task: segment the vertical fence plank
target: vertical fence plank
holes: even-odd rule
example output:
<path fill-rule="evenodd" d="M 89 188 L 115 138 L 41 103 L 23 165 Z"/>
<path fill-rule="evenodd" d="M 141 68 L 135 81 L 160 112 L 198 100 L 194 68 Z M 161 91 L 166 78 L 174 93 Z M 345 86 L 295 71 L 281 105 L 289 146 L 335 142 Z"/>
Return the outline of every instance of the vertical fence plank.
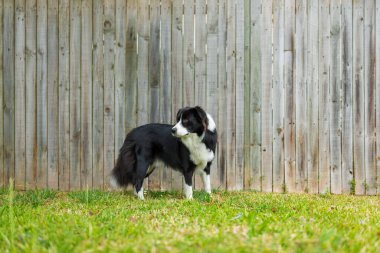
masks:
<path fill-rule="evenodd" d="M 115 61 L 115 152 L 117 152 L 123 143 L 125 135 L 124 125 L 126 121 L 125 117 L 126 107 L 125 109 L 126 91 L 126 87 L 125 82 L 126 78 L 125 74 L 126 66 L 126 58 L 125 60 L 126 50 L 125 46 L 126 44 L 126 11 L 127 5 L 126 1 L 116 0 L 116 12 L 115 16 L 116 22 L 115 21 L 116 29 L 116 34 Z"/>
<path fill-rule="evenodd" d="M 93 145 L 92 144 L 92 91 L 92 0 L 84 0 L 82 3 L 81 41 L 81 114 L 81 185 L 81 189 L 92 188 L 92 158 L 93 154 L 92 149 Z"/>
<path fill-rule="evenodd" d="M 218 160 L 218 171 L 217 175 L 219 183 L 216 187 L 218 189 L 225 189 L 226 187 L 227 158 L 226 157 L 227 139 L 225 127 L 226 127 L 226 98 L 227 94 L 226 87 L 226 40 L 227 36 L 226 15 L 226 0 L 219 0 L 218 15 L 218 82 L 218 115 L 217 119 L 218 131 L 218 144 L 217 148 Z"/>
<path fill-rule="evenodd" d="M 184 63 L 183 68 L 183 102 L 184 106 L 190 106 L 194 105 L 194 0 L 184 1 L 184 20 L 183 43 L 183 59 Z"/>
<path fill-rule="evenodd" d="M 148 62 L 149 39 L 149 22 L 147 22 L 149 19 L 149 1 L 145 0 L 138 0 L 138 13 L 137 15 L 138 19 L 137 23 L 138 29 L 138 91 L 137 95 L 138 99 L 138 125 L 140 125 L 148 123 L 148 101 L 147 96 L 149 89 L 148 83 L 149 79 L 148 72 L 148 68 L 149 60 Z"/>
<path fill-rule="evenodd" d="M 194 103 L 206 109 L 206 54 L 205 50 L 206 40 L 206 5 L 206 0 L 196 0 L 195 3 L 195 53 L 194 51 L 195 59 L 194 63 L 195 75 L 195 83 L 194 85 L 195 99 Z"/>
<path fill-rule="evenodd" d="M 26 164 L 25 155 L 25 133 L 26 129 L 25 114 L 26 107 L 25 106 L 25 1 L 21 0 L 17 0 L 15 3 L 15 73 L 17 73 L 15 76 L 15 96 L 15 169 L 15 188 L 23 190 L 25 187 Z"/>
<path fill-rule="evenodd" d="M 70 88 L 70 53 L 69 49 L 70 43 L 69 39 L 70 31 L 70 27 L 69 0 L 61 0 L 59 3 L 59 62 L 58 66 L 59 72 L 59 86 L 58 90 L 59 104 L 58 103 L 59 111 L 58 121 L 59 141 L 59 190 L 69 190 L 70 186 L 69 182 L 70 178 L 70 112 L 69 114 L 70 106 L 69 94 Z"/>
<path fill-rule="evenodd" d="M 377 177 L 376 168 L 376 144 L 375 117 L 376 111 L 375 98 L 376 88 L 375 83 L 376 51 L 375 47 L 376 41 L 375 12 L 376 14 L 375 5 L 375 0 L 365 0 L 364 19 L 364 104 L 365 138 L 364 148 L 365 152 L 364 164 L 366 177 L 365 180 L 366 184 L 365 186 L 366 194 L 372 195 L 376 193 L 376 175 Z"/>
<path fill-rule="evenodd" d="M 149 87 L 149 57 L 148 59 L 149 51 L 150 32 L 149 19 L 149 1 L 145 0 L 138 0 L 138 15 L 137 13 L 138 20 L 138 59 L 138 90 L 137 94 L 138 108 L 138 125 L 140 125 L 148 123 L 149 115 L 149 111 L 148 107 L 149 103 L 148 97 Z M 147 188 L 149 180 L 145 180 L 144 184 L 144 188 Z"/>
<path fill-rule="evenodd" d="M 172 93 L 171 73 L 172 67 L 171 55 L 172 43 L 172 35 L 171 31 L 172 19 L 172 4 L 170 0 L 161 0 L 161 35 L 160 39 L 161 41 L 160 60 L 161 72 L 160 77 L 161 87 L 160 114 L 160 118 L 163 123 L 168 123 L 172 121 L 171 101 L 173 100 Z M 166 180 L 166 177 L 162 178 Z M 160 174 L 163 176 L 165 174 Z M 167 184 L 167 182 L 164 183 Z"/>
<path fill-rule="evenodd" d="M 206 109 L 206 93 L 207 89 L 206 82 L 206 51 L 205 53 L 206 45 L 206 0 L 199 0 L 195 2 L 195 8 L 194 25 L 195 23 L 194 32 L 195 39 L 194 52 L 194 88 L 194 105 L 198 105 L 205 109 Z M 194 178 L 195 183 L 194 185 L 195 189 L 202 189 L 202 181 L 200 176 L 196 175 Z"/>
<path fill-rule="evenodd" d="M 48 139 L 47 132 L 47 0 L 38 0 L 37 3 L 37 137 L 38 153 L 37 185 L 39 188 L 43 188 L 47 186 L 47 137 Z"/>
<path fill-rule="evenodd" d="M 128 0 L 127 3 L 127 23 L 126 27 L 127 31 L 126 38 L 126 72 L 125 76 L 126 94 L 126 106 L 125 129 L 126 134 L 137 125 L 137 95 L 136 97 L 137 89 L 137 39 L 136 35 L 137 9 L 137 0 Z"/>
<path fill-rule="evenodd" d="M 227 168 L 226 147 L 227 143 L 225 127 L 226 127 L 226 93 L 226 27 L 226 0 L 219 0 L 218 15 L 218 98 L 219 96 L 218 103 L 218 135 L 219 142 L 217 147 L 218 159 L 218 176 L 220 185 L 215 188 L 219 189 L 225 189 L 226 185 L 226 172 Z"/>
<path fill-rule="evenodd" d="M 15 131 L 15 118 L 14 111 L 15 107 L 14 102 L 14 88 L 15 76 L 14 65 L 15 61 L 14 56 L 15 56 L 14 39 L 14 1 L 4 0 L 4 4 L 3 33 L 7 35 L 3 37 L 3 61 L 4 65 L 3 72 L 3 80 L 4 84 L 3 89 L 4 90 L 3 94 L 4 112 L 3 118 L 4 144 L 4 164 L 5 184 L 9 184 L 9 179 L 15 177 L 14 167 L 15 163 Z"/>
<path fill-rule="evenodd" d="M 353 54 L 354 88 L 353 94 L 354 140 L 353 147 L 354 161 L 355 191 L 356 194 L 365 194 L 365 184 L 364 141 L 364 126 L 365 128 L 364 120 L 364 74 L 363 70 L 364 66 L 364 29 L 364 0 L 354 1 L 353 5 Z"/>
<path fill-rule="evenodd" d="M 206 75 L 207 91 L 207 105 L 206 107 L 208 112 L 213 118 L 216 123 L 217 121 L 217 115 L 218 107 L 217 109 L 218 97 L 217 91 L 218 73 L 217 65 L 218 59 L 218 45 L 218 4 L 217 0 L 209 0 L 207 3 L 207 50 L 206 67 L 207 71 Z M 211 167 L 211 183 L 213 189 L 219 187 L 220 183 L 218 176 L 217 155 L 217 153 Z M 217 131 L 219 130 L 217 125 Z"/>
<path fill-rule="evenodd" d="M 150 97 L 149 122 L 159 123 L 160 119 L 160 105 L 159 101 L 160 91 L 160 53 L 160 0 L 150 0 L 150 18 L 149 16 L 150 23 L 150 30 L 149 53 L 148 57 L 149 61 L 149 87 Z M 153 184 L 158 184 L 153 187 L 157 188 L 160 182 L 156 182 Z M 156 179 L 150 178 L 154 180 Z M 144 21 L 147 22 L 147 20 Z"/>
<path fill-rule="evenodd" d="M 273 140 L 272 131 L 272 60 L 272 43 L 267 43 L 272 41 L 272 1 L 263 1 L 262 12 L 262 26 L 261 39 L 262 53 L 261 52 L 262 67 L 262 129 L 262 191 L 267 192 L 271 192 L 272 190 L 272 144 Z"/>
<path fill-rule="evenodd" d="M 194 0 L 184 1 L 184 15 L 183 48 L 183 59 L 184 63 L 183 68 L 183 106 L 194 106 L 195 104 L 194 76 L 194 70 L 195 72 L 194 66 L 195 62 L 194 51 L 194 35 L 195 37 L 194 30 Z M 192 180 L 195 182 L 195 179 Z"/>
<path fill-rule="evenodd" d="M 226 129 L 227 145 L 226 149 L 227 165 L 227 189 L 232 190 L 236 190 L 236 159 L 235 152 L 236 142 L 235 135 L 236 131 L 235 127 L 236 103 L 236 74 L 236 36 L 236 0 L 228 0 L 227 3 L 227 23 L 226 56 L 227 81 L 226 82 L 227 90 L 227 94 Z"/>
<path fill-rule="evenodd" d="M 53 189 L 58 189 L 58 156 L 59 144 L 58 135 L 59 137 L 58 128 L 58 45 L 59 41 L 58 34 L 58 2 L 54 0 L 48 0 L 47 19 L 47 30 L 48 34 L 47 57 L 47 110 L 47 121 L 48 141 L 47 146 L 48 158 L 47 156 L 48 164 L 48 188 Z"/>
<path fill-rule="evenodd" d="M 15 129 L 14 120 L 14 83 L 15 79 L 14 64 L 14 56 L 15 51 L 14 46 L 14 1 L 4 0 L 4 4 L 3 33 L 7 35 L 3 37 L 3 46 L 4 50 L 3 55 L 3 61 L 4 65 L 3 72 L 3 80 L 4 84 L 3 88 L 4 92 L 3 93 L 4 113 L 3 117 L 4 145 L 4 164 L 5 184 L 8 184 L 10 178 L 14 178 L 15 152 L 14 145 L 15 139 L 14 133 Z"/>
<path fill-rule="evenodd" d="M 308 141 L 306 133 L 306 125 L 307 121 L 306 108 L 306 95 L 307 89 L 306 84 L 307 72 L 306 74 L 307 64 L 306 60 L 307 52 L 307 0 L 301 0 L 296 2 L 296 27 L 295 62 L 296 66 L 295 85 L 296 115 L 296 186 L 295 190 L 298 192 L 302 192 L 307 191 L 307 149 Z"/>
<path fill-rule="evenodd" d="M 98 188 L 103 188 L 104 184 L 104 149 L 103 151 L 104 138 L 103 134 L 104 128 L 104 115 L 103 111 L 104 107 L 104 74 L 103 67 L 104 63 L 103 50 L 103 0 L 93 0 L 93 31 L 92 40 L 93 46 L 92 57 L 93 55 L 92 62 L 93 70 L 92 74 L 93 84 L 93 105 L 92 109 L 93 117 L 92 135 L 93 151 L 93 174 L 92 178 L 93 182 L 93 187 Z"/>
<path fill-rule="evenodd" d="M 284 168 L 285 164 L 284 155 L 284 82 L 284 19 L 284 1 L 273 1 L 273 102 L 273 129 L 272 127 L 273 140 L 273 192 L 283 192 L 284 176 Z"/>
<path fill-rule="evenodd" d="M 5 179 L 4 175 L 5 175 L 4 169 L 5 169 L 3 161 L 4 155 L 4 144 L 3 137 L 4 133 L 3 116 L 3 95 L 4 91 L 3 72 L 3 66 L 4 68 L 3 61 L 4 63 L 3 56 L 3 40 L 4 36 L 3 29 L 3 12 L 4 10 L 3 5 L 3 1 L 1 0 L 0 3 L 0 187 L 3 187 L 5 184 Z"/>
<path fill-rule="evenodd" d="M 324 0 L 320 2 L 319 23 L 320 21 L 319 27 L 325 27 L 319 34 L 320 38 L 319 53 L 319 156 L 319 192 L 325 192 L 330 191 L 330 162 L 329 139 L 329 111 L 328 102 L 330 101 L 329 94 L 330 56 L 330 28 L 329 5 L 330 1 Z"/>
<path fill-rule="evenodd" d="M 183 44 L 183 5 L 182 1 L 173 1 L 172 22 L 172 31 L 171 29 L 172 37 L 171 59 L 172 65 L 171 69 L 172 75 L 171 74 L 172 91 L 172 122 L 175 122 L 177 112 L 183 105 Z M 182 177 L 180 173 L 176 171 L 172 171 L 171 180 L 171 188 L 174 190 L 182 190 Z"/>
<path fill-rule="evenodd" d="M 126 111 L 126 78 L 125 74 L 126 72 L 126 47 L 125 49 L 126 41 L 126 20 L 127 2 L 123 0 L 116 0 L 116 7 L 115 22 L 116 28 L 115 67 L 115 149 L 115 158 L 117 159 L 118 154 L 121 147 L 124 141 L 125 135 Z"/>
<path fill-rule="evenodd" d="M 329 91 L 331 98 L 329 105 L 330 113 L 329 117 L 330 131 L 330 147 L 331 157 L 330 168 L 331 188 L 331 192 L 335 194 L 340 194 L 342 190 L 342 182 L 341 178 L 342 176 L 341 159 L 342 155 L 341 140 L 341 105 L 340 101 L 341 97 L 340 91 L 341 91 L 341 48 L 341 9 L 340 0 L 334 0 L 330 2 L 330 37 L 331 35 L 330 44 L 330 59 L 331 65 L 330 70 Z"/>
<path fill-rule="evenodd" d="M 114 142 L 115 134 L 114 128 L 115 120 L 115 76 L 114 72 L 115 60 L 115 50 L 114 46 L 115 34 L 115 0 L 106 0 L 104 3 L 104 18 L 103 22 L 104 42 L 104 109 L 104 183 L 106 187 L 109 183 L 109 176 L 112 169 L 113 169 L 115 157 L 115 146 Z"/>
<path fill-rule="evenodd" d="M 244 185 L 244 128 L 245 124 L 244 111 L 244 96 L 245 92 L 244 88 L 244 69 L 245 59 L 244 38 L 245 34 L 244 17 L 245 19 L 244 10 L 244 0 L 237 0 L 236 3 L 236 70 L 236 115 L 235 119 L 236 139 L 236 144 L 235 148 L 236 156 L 236 189 L 239 190 L 243 189 Z"/>
<path fill-rule="evenodd" d="M 250 93 L 251 87 L 250 82 L 251 78 L 250 67 L 251 60 L 250 56 L 250 52 L 251 44 L 250 46 L 251 38 L 250 36 L 251 32 L 251 0 L 244 0 L 244 137 L 243 135 L 244 141 L 244 189 L 248 188 L 250 184 L 251 172 L 250 142 L 250 119 L 251 115 L 250 100 Z"/>
<path fill-rule="evenodd" d="M 261 41 L 260 36 L 255 36 L 261 33 L 261 10 L 262 0 L 253 0 L 251 3 L 251 50 L 250 54 L 251 62 L 251 74 L 250 107 L 252 112 L 250 120 L 250 147 L 251 169 L 251 178 L 248 179 L 250 187 L 249 188 L 256 190 L 261 190 L 261 181 L 262 177 L 261 170 L 261 101 L 261 85 L 262 79 L 261 74 Z"/>
<path fill-rule="evenodd" d="M 70 159 L 70 189 L 80 189 L 80 160 L 81 148 L 80 144 L 81 136 L 81 99 L 80 95 L 81 83 L 81 49 L 81 3 L 78 1 L 71 0 L 70 5 Z"/>
<path fill-rule="evenodd" d="M 36 27 L 36 0 L 32 0 L 30 1 L 26 1 L 26 13 L 25 22 L 26 28 L 25 68 L 26 102 L 25 100 L 26 108 L 26 138 L 25 142 L 26 146 L 26 189 L 32 189 L 36 187 L 37 163 L 37 125 L 36 118 L 37 114 L 36 107 L 36 81 L 37 83 L 36 74 L 36 42 L 37 38 Z"/>
<path fill-rule="evenodd" d="M 149 96 L 150 100 L 149 107 L 149 122 L 156 123 L 160 121 L 160 91 L 161 87 L 160 80 L 160 19 L 160 0 L 150 0 L 150 30 L 149 53 L 148 57 L 149 61 Z M 157 168 L 149 177 L 149 189 L 160 189 L 160 172 L 163 168 Z"/>
<path fill-rule="evenodd" d="M 340 1 L 334 0 L 330 4 L 331 41 L 330 39 L 331 47 L 331 59 L 330 86 L 329 90 L 331 98 L 330 105 L 330 144 L 331 156 L 330 172 L 331 182 L 331 192 L 337 194 L 341 193 L 342 188 L 341 175 L 342 177 L 341 160 L 341 105 L 340 101 L 341 97 L 340 90 L 341 92 L 341 75 L 340 71 L 341 67 L 341 27 L 340 18 L 341 8 Z"/>
<path fill-rule="evenodd" d="M 319 10 L 319 1 L 308 1 L 308 40 L 307 44 L 309 48 L 307 58 L 307 81 L 308 85 L 307 90 L 307 137 L 308 141 L 307 146 L 307 178 L 308 182 L 307 187 L 309 193 L 318 193 L 318 172 L 319 162 L 318 115 L 318 84 L 319 48 L 319 36 L 317 32 L 319 28 L 319 18 L 318 14 Z"/>
<path fill-rule="evenodd" d="M 352 63 L 353 59 L 352 42 L 353 38 L 352 23 L 352 0 L 342 0 L 342 22 L 341 26 L 342 42 L 341 56 L 342 66 L 342 138 L 342 193 L 351 193 L 351 186 L 353 178 L 353 159 L 352 154 L 353 150 L 352 125 L 352 104 L 353 100 L 352 96 L 353 80 L 353 72 Z"/>
<path fill-rule="evenodd" d="M 295 75 L 295 43 L 294 39 L 295 27 L 295 0 L 285 0 L 285 13 L 288 13 L 285 17 L 284 57 L 285 99 L 285 130 L 284 134 L 285 148 L 285 184 L 284 188 L 286 191 L 293 192 L 295 191 L 296 175 L 296 171 L 295 162 L 296 162 L 295 123 L 296 110 L 295 97 L 294 77 Z"/>
<path fill-rule="evenodd" d="M 171 92 L 172 88 L 171 81 L 171 72 L 172 68 L 171 61 L 171 26 L 172 8 L 170 0 L 161 0 L 161 36 L 160 63 L 161 61 L 160 70 L 160 80 L 161 84 L 160 95 L 160 122 L 167 123 L 171 123 L 171 106 L 172 96 Z M 172 174 L 170 168 L 165 167 L 160 170 L 161 190 L 169 190 L 171 187 L 171 178 Z"/>
<path fill-rule="evenodd" d="M 380 80 L 380 5 L 379 1 L 376 1 L 376 60 L 377 58 L 376 67 L 376 147 L 377 175 L 377 194 L 380 194 L 380 139 L 380 86 L 379 88 Z"/>

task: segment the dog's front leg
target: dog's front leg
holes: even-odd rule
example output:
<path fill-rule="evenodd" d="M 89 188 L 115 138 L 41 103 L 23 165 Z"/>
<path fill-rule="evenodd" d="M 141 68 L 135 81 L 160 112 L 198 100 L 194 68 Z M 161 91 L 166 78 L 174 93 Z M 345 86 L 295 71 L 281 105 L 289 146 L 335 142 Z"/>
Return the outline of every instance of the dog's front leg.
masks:
<path fill-rule="evenodd" d="M 138 199 L 143 200 L 144 200 L 144 194 L 143 192 L 144 190 L 142 186 L 141 187 L 138 192 L 136 189 L 136 187 L 132 187 L 134 188 L 134 194 Z"/>
<path fill-rule="evenodd" d="M 185 184 L 184 185 L 184 193 L 186 198 L 188 199 L 192 199 L 193 197 L 192 183 L 193 171 L 184 173 Z"/>
<path fill-rule="evenodd" d="M 211 194 L 211 189 L 210 174 L 206 174 L 208 173 L 204 171 L 202 172 L 202 176 L 204 187 L 204 189 L 207 193 Z"/>
<path fill-rule="evenodd" d="M 208 162 L 206 167 L 202 172 L 202 178 L 204 186 L 204 190 L 208 193 L 211 194 L 211 187 L 210 172 L 211 162 Z"/>
<path fill-rule="evenodd" d="M 191 200 L 192 198 L 193 200 L 193 194 L 192 185 L 188 185 L 186 182 L 184 185 L 184 193 L 186 198 Z"/>

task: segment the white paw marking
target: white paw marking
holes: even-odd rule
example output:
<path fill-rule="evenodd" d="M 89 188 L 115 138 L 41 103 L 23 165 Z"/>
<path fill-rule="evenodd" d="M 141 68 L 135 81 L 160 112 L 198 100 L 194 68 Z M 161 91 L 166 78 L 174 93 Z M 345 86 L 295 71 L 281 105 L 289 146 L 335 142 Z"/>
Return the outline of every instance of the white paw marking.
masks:
<path fill-rule="evenodd" d="M 138 197 L 138 199 L 143 200 L 144 200 L 144 198 L 143 187 L 140 187 L 142 188 L 138 191 L 140 192 L 136 192 L 136 188 L 134 186 L 134 195 Z"/>
<path fill-rule="evenodd" d="M 186 198 L 188 199 L 192 199 L 193 197 L 193 195 L 192 186 L 190 186 L 185 183 L 184 186 L 184 193 Z"/>
<path fill-rule="evenodd" d="M 211 194 L 211 188 L 210 175 L 208 175 L 204 172 L 203 171 L 202 176 L 204 186 L 204 190 L 208 193 Z"/>

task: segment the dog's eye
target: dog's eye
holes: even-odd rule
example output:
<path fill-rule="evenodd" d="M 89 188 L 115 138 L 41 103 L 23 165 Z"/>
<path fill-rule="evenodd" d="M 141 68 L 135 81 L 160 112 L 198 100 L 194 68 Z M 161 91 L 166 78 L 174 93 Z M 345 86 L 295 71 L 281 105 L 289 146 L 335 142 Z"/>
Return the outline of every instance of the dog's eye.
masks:
<path fill-rule="evenodd" d="M 188 119 L 184 119 L 181 121 L 185 124 L 189 123 L 188 122 Z"/>

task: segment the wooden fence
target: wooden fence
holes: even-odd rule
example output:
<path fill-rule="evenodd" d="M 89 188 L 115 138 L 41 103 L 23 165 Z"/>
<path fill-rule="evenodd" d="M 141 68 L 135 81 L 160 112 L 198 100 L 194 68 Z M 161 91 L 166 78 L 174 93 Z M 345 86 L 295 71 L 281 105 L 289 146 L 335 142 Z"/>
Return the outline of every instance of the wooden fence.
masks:
<path fill-rule="evenodd" d="M 48 188 L 64 190 L 84 188 L 106 188 L 109 174 L 126 133 L 136 126 L 150 122 L 173 122 L 177 110 L 184 105 L 202 105 L 215 119 L 219 133 L 218 155 L 212 169 L 212 188 L 235 190 L 252 189 L 267 192 L 320 192 L 368 194 L 380 194 L 380 59 L 380 33 L 380 0 L 149 0 L 0 0 L 0 120 L 0 185 L 7 185 L 10 178 L 14 178 L 17 189 Z M 174 171 L 162 169 L 155 171 L 146 184 L 151 189 L 180 189 L 182 184 L 181 176 Z M 200 188 L 200 179 L 195 177 L 195 187 Z"/>

